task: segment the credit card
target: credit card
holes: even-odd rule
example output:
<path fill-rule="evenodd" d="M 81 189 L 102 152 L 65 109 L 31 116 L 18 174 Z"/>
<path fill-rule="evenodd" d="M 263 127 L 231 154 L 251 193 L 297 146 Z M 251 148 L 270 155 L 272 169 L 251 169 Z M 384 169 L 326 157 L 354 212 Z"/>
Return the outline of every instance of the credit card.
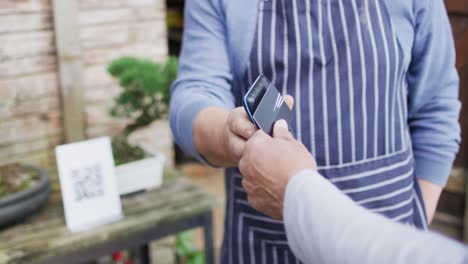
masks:
<path fill-rule="evenodd" d="M 293 116 L 293 112 L 284 101 L 283 97 L 277 89 L 265 76 L 261 75 L 257 79 L 244 97 L 244 106 L 251 120 L 255 124 L 267 134 L 272 135 L 274 123 L 283 118 L 289 125 L 290 128 Z"/>

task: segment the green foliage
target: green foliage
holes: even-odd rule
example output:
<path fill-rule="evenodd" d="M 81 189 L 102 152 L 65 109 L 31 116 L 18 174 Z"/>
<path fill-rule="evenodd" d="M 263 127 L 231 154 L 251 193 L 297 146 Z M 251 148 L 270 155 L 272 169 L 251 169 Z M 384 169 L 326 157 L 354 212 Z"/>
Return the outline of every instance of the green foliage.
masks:
<path fill-rule="evenodd" d="M 196 249 L 193 243 L 193 231 L 189 231 L 178 234 L 176 238 L 176 253 L 179 258 L 183 260 L 185 264 L 205 264 L 205 255 L 203 251 Z"/>
<path fill-rule="evenodd" d="M 139 128 L 145 126 L 158 119 L 166 115 L 170 99 L 170 86 L 176 77 L 178 64 L 177 58 L 171 56 L 164 64 L 158 64 L 151 61 L 132 57 L 122 57 L 112 62 L 108 68 L 108 72 L 119 81 L 122 91 L 115 99 L 114 105 L 111 110 L 111 116 L 129 118 L 133 120 L 125 129 L 124 133 L 126 135 Z"/>

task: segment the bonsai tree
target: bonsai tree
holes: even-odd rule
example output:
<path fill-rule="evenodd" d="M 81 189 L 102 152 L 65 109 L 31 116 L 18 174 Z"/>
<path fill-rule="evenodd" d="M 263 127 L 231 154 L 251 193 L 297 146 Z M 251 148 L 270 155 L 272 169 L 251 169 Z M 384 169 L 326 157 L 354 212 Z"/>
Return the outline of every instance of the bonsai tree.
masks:
<path fill-rule="evenodd" d="M 164 63 L 158 64 L 151 61 L 132 57 L 122 57 L 112 62 L 108 68 L 108 72 L 115 78 L 119 80 L 122 91 L 114 100 L 114 105 L 111 110 L 111 115 L 115 117 L 121 117 L 128 118 L 132 121 L 127 125 L 122 133 L 114 138 L 112 144 L 113 152 L 116 164 L 120 164 L 141 159 L 145 157 L 145 152 L 139 147 L 130 146 L 127 142 L 127 136 L 134 131 L 149 124 L 158 119 L 165 117 L 167 113 L 170 99 L 170 86 L 175 79 L 177 74 L 178 62 L 177 58 L 171 57 Z M 193 243 L 193 232 L 187 232 L 178 235 L 176 241 L 176 255 L 187 264 L 193 264 L 204 263 L 204 255 L 203 251 L 196 249 Z"/>
<path fill-rule="evenodd" d="M 164 64 L 158 64 L 148 60 L 141 59 L 130 57 L 122 57 L 112 62 L 107 71 L 114 77 L 118 79 L 122 90 L 119 96 L 115 99 L 115 103 L 111 111 L 112 116 L 129 118 L 134 121 L 127 125 L 124 131 L 126 135 L 141 127 L 148 125 L 154 121 L 166 115 L 170 99 L 170 86 L 176 77 L 178 64 L 177 58 L 171 56 Z"/>
<path fill-rule="evenodd" d="M 165 63 L 159 64 L 149 60 L 130 57 L 123 57 L 113 61 L 108 68 L 108 72 L 120 82 L 121 92 L 115 99 L 111 112 L 111 116 L 127 118 L 131 120 L 121 133 L 114 138 L 112 144 L 115 161 L 117 165 L 144 158 L 146 153 L 140 148 L 128 145 L 127 140 L 128 135 L 134 131 L 140 128 L 148 125 L 154 121 L 166 116 L 170 99 L 170 86 L 175 79 L 177 74 L 178 60 L 174 57 L 169 57 Z"/>

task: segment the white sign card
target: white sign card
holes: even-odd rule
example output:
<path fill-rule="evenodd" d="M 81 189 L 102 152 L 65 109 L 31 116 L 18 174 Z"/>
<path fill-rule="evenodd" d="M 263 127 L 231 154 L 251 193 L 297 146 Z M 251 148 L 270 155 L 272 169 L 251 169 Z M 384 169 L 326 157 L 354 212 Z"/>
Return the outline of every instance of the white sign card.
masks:
<path fill-rule="evenodd" d="M 110 140 L 108 137 L 104 137 L 85 141 L 63 145 L 56 147 L 56 155 L 61 189 L 67 227 L 73 232 L 77 232 L 87 230 L 97 226 L 122 219 L 122 212 L 120 199 L 117 188 L 114 163 Z"/>

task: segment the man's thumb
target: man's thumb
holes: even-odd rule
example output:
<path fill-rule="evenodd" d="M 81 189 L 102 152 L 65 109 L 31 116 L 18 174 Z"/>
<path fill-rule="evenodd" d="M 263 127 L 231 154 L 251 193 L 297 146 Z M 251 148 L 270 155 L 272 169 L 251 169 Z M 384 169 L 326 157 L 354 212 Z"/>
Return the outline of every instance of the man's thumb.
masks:
<path fill-rule="evenodd" d="M 291 134 L 288 130 L 288 125 L 286 121 L 282 119 L 275 123 L 273 131 L 273 137 L 276 138 L 291 139 L 293 138 Z"/>

